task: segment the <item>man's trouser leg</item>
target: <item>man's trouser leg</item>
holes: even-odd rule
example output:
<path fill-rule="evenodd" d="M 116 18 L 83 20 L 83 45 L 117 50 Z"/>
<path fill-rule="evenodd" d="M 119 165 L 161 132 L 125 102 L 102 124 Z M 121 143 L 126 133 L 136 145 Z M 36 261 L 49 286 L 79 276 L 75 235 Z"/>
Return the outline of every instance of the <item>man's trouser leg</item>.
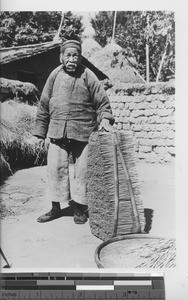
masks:
<path fill-rule="evenodd" d="M 68 201 L 72 198 L 76 202 L 83 205 L 86 205 L 86 178 L 87 166 L 88 146 L 87 142 L 83 142 L 72 140 L 66 140 L 66 143 L 64 142 L 56 144 L 50 142 L 48 153 L 48 157 L 47 172 L 48 180 L 47 197 L 49 201 L 60 202 L 62 208 L 67 207 Z M 70 188 L 69 165 L 69 154 L 71 150 L 73 158 L 74 166 L 74 173 L 71 179 L 71 188 Z M 70 190 L 71 192 L 71 198 L 70 195 Z"/>
<path fill-rule="evenodd" d="M 55 202 L 60 202 L 62 208 L 66 207 L 70 198 L 70 192 L 69 169 L 69 152 L 68 148 L 64 143 L 60 144 L 50 143 L 48 152 L 47 165 L 47 175 L 48 179 L 47 194 L 48 201 Z"/>
<path fill-rule="evenodd" d="M 73 156 L 74 168 L 74 174 L 72 179 L 71 177 L 71 198 L 76 202 L 83 205 L 86 205 L 86 178 L 87 166 L 88 148 L 88 144 L 87 142 L 83 142 L 72 140 L 70 140 L 70 148 Z"/>

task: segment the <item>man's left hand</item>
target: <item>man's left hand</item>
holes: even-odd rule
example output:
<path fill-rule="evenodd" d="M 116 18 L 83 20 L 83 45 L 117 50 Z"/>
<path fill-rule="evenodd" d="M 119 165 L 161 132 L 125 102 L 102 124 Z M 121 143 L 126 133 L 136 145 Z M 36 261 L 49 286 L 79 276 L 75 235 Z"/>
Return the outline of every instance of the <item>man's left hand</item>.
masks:
<path fill-rule="evenodd" d="M 110 123 L 109 119 L 102 119 L 102 120 L 99 127 L 99 131 L 102 130 L 104 130 L 108 132 L 113 132 L 116 130 L 113 128 L 114 127 L 110 125 Z"/>

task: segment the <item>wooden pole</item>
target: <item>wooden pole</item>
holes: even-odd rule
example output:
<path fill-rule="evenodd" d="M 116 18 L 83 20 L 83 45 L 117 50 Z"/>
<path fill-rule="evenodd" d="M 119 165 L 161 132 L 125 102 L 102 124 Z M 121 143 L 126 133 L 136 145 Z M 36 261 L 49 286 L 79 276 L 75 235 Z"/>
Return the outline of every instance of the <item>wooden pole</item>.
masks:
<path fill-rule="evenodd" d="M 115 38 L 115 33 L 116 21 L 117 15 L 117 11 L 115 11 L 114 16 L 113 30 L 112 34 L 112 38 L 111 42 L 113 43 Z"/>
<path fill-rule="evenodd" d="M 128 62 L 132 68 L 133 70 L 141 80 L 145 83 L 147 82 L 144 80 L 144 79 L 134 67 L 128 57 L 126 57 L 126 58 Z"/>
<path fill-rule="evenodd" d="M 117 150 L 116 141 L 115 143 L 114 137 L 112 134 L 113 149 L 113 153 L 114 171 L 114 185 L 115 189 L 114 194 L 115 205 L 114 214 L 114 224 L 113 237 L 117 236 L 118 217 L 119 213 L 119 184 L 118 167 Z"/>
<path fill-rule="evenodd" d="M 150 79 L 149 78 L 149 46 L 147 42 L 146 47 L 146 81 L 148 84 Z"/>
<path fill-rule="evenodd" d="M 166 54 L 169 41 L 169 37 L 167 37 L 166 41 L 165 50 L 162 57 L 158 72 L 156 79 L 156 82 L 160 81 L 159 80 L 162 68 L 165 58 Z"/>
<path fill-rule="evenodd" d="M 61 31 L 64 18 L 64 13 L 62 12 L 60 24 L 58 30 L 58 31 L 55 36 L 53 40 L 56 41 L 58 41 L 60 38 L 60 33 Z"/>
<path fill-rule="evenodd" d="M 64 17 L 64 13 L 62 12 L 61 20 L 60 24 L 57 35 L 59 38 L 61 30 Z"/>
<path fill-rule="evenodd" d="M 147 17 L 147 30 L 146 45 L 146 82 L 148 83 L 150 79 L 149 78 L 149 14 Z"/>
<path fill-rule="evenodd" d="M 162 58 L 158 72 L 156 80 L 157 83 L 159 80 L 162 68 L 166 54 L 166 48 L 165 51 L 162 57 Z"/>
<path fill-rule="evenodd" d="M 6 263 L 7 263 L 6 268 L 11 268 L 11 266 L 5 256 L 0 246 L 0 253 L 4 259 Z"/>

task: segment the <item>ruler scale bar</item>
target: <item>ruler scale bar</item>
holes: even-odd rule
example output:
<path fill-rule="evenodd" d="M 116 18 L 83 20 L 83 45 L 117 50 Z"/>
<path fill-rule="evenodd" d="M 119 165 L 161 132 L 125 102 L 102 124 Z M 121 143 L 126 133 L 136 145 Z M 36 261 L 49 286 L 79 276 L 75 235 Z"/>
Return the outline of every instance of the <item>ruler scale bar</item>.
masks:
<path fill-rule="evenodd" d="M 107 286 L 99 285 L 85 285 L 87 286 L 82 285 L 78 286 L 80 285 L 76 286 L 76 290 L 114 290 L 114 286 L 112 285 L 105 285 Z"/>
<path fill-rule="evenodd" d="M 147 280 L 143 281 L 133 280 L 135 281 L 131 280 L 133 281 L 127 280 L 126 282 L 125 280 L 121 281 L 116 281 L 115 279 L 114 284 L 115 285 L 119 285 L 117 286 L 121 285 L 125 285 L 123 286 L 128 285 L 135 285 L 135 286 L 139 285 L 137 286 L 142 285 L 151 286 L 152 284 L 152 282 Z"/>
<path fill-rule="evenodd" d="M 0 299 L 5 300 L 23 300 L 21 299 L 30 300 L 38 299 L 45 300 L 65 300 L 63 299 L 72 300 L 105 300 L 109 299 L 114 300 L 131 299 L 138 300 L 136 299 L 155 300 L 165 300 L 165 290 L 164 277 L 162 273 L 132 273 L 128 274 L 122 273 L 75 273 L 71 272 L 63 273 L 59 272 L 47 273 L 44 272 L 40 273 L 20 273 L 15 274 L 6 272 L 8 273 L 1 273 L 0 276 L 1 283 L 0 290 Z"/>
<path fill-rule="evenodd" d="M 67 286 L 67 285 L 74 286 L 75 284 L 76 283 L 72 280 L 37 280 L 37 284 L 38 286 L 43 285 L 41 286 L 50 285 L 48 286 L 52 285 Z"/>
<path fill-rule="evenodd" d="M 100 298 L 109 299 L 133 299 L 137 298 L 142 299 L 165 299 L 163 294 L 162 292 L 154 293 L 148 295 L 147 293 L 141 294 L 139 292 L 135 291 L 129 292 L 131 291 L 122 291 L 116 292 L 112 290 L 106 291 L 101 290 L 81 291 L 68 291 L 64 292 L 58 291 L 54 291 L 55 292 L 59 292 L 59 294 L 55 293 L 54 295 L 53 290 L 36 292 L 37 291 L 30 291 L 32 290 L 25 291 L 21 291 L 16 293 L 14 290 L 14 293 L 8 292 L 7 293 L 1 292 L 1 299 L 5 300 L 8 299 L 50 299 L 54 298 L 59 299 L 68 299 L 72 298 L 77 299 L 102 299 Z M 76 295 L 76 292 L 80 292 L 78 293 Z"/>

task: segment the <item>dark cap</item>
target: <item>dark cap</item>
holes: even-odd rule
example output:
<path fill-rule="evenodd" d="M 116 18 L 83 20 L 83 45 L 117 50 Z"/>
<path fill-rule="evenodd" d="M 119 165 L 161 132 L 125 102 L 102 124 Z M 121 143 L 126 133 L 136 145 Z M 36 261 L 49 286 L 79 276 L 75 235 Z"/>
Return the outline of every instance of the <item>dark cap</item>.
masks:
<path fill-rule="evenodd" d="M 79 50 L 81 53 L 81 43 L 79 41 L 75 40 L 68 40 L 64 42 L 61 46 L 61 52 L 64 52 L 65 49 L 70 48 L 75 48 Z"/>

